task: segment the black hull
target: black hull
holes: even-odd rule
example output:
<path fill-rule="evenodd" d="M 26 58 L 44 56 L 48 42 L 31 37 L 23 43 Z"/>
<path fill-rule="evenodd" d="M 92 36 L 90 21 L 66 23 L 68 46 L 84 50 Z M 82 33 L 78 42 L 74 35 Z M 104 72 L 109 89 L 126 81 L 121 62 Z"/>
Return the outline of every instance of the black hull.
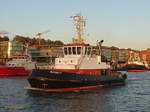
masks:
<path fill-rule="evenodd" d="M 70 88 L 71 89 L 79 89 L 83 88 L 89 89 L 102 87 L 106 87 L 116 85 L 124 85 L 124 82 L 126 77 L 121 77 L 121 74 L 112 76 L 105 75 L 99 76 L 84 75 L 80 74 L 67 73 L 63 72 L 58 72 L 46 70 L 33 70 L 29 77 L 28 76 L 28 80 L 32 88 L 50 89 L 53 90 L 53 89 L 66 90 Z"/>
<path fill-rule="evenodd" d="M 127 70 L 146 70 L 147 68 L 143 65 L 130 64 L 127 64 L 126 67 Z"/>
<path fill-rule="evenodd" d="M 112 71 L 145 71 L 150 70 L 148 68 L 143 65 L 130 64 L 126 64 L 128 65 L 118 68 L 116 68 Z"/>

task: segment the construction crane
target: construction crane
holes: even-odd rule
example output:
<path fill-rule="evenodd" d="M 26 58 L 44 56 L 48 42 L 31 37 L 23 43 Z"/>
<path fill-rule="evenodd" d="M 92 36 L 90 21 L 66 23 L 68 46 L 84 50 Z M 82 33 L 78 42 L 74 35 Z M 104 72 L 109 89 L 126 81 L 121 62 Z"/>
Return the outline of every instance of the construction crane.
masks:
<path fill-rule="evenodd" d="M 47 31 L 37 33 L 36 35 L 38 38 L 38 42 L 40 47 L 41 35 L 42 35 L 47 33 L 51 31 L 49 30 L 45 30 Z"/>

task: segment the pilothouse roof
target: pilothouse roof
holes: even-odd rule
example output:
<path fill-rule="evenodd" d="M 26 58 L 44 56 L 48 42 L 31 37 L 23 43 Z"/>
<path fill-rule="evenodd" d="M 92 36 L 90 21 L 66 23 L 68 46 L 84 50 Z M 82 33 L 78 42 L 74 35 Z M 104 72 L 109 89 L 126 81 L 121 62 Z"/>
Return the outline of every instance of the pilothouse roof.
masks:
<path fill-rule="evenodd" d="M 63 45 L 66 47 L 69 46 L 67 47 L 71 46 L 69 47 L 74 46 L 90 46 L 90 44 L 80 43 L 82 44 L 75 43 L 71 43 L 73 44 L 67 44 Z"/>

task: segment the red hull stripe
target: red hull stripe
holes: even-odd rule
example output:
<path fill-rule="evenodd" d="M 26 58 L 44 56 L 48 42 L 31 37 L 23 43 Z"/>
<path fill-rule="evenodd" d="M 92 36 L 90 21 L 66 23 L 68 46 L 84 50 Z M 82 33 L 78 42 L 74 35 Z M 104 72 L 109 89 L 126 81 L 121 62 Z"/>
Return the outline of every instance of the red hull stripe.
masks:
<path fill-rule="evenodd" d="M 24 76 L 28 75 L 31 71 L 25 70 L 25 68 L 23 67 L 14 67 L 4 66 L 0 66 L 0 76 Z"/>
<path fill-rule="evenodd" d="M 70 88 L 65 88 L 51 89 L 45 89 L 41 88 L 43 89 L 39 88 L 27 88 L 25 89 L 34 90 L 46 91 L 57 92 L 61 92 L 65 91 L 63 92 L 68 91 L 76 91 L 85 90 L 89 90 L 99 88 L 103 88 L 113 86 L 119 86 L 125 84 L 123 83 L 119 82 L 121 83 L 108 84 L 102 85 L 90 86 L 84 87 Z"/>

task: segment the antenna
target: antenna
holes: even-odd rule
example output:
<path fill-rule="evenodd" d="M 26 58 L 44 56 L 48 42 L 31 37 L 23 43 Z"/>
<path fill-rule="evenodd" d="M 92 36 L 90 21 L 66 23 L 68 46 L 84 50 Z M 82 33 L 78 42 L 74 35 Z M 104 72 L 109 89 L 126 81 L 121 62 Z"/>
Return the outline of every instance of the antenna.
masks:
<path fill-rule="evenodd" d="M 80 13 L 76 14 L 75 16 L 71 16 L 72 19 L 73 17 L 74 25 L 76 26 L 77 34 L 76 38 L 73 40 L 73 43 L 84 43 L 83 34 L 84 29 L 86 25 L 86 21 L 83 17 L 83 15 L 82 17 Z"/>

